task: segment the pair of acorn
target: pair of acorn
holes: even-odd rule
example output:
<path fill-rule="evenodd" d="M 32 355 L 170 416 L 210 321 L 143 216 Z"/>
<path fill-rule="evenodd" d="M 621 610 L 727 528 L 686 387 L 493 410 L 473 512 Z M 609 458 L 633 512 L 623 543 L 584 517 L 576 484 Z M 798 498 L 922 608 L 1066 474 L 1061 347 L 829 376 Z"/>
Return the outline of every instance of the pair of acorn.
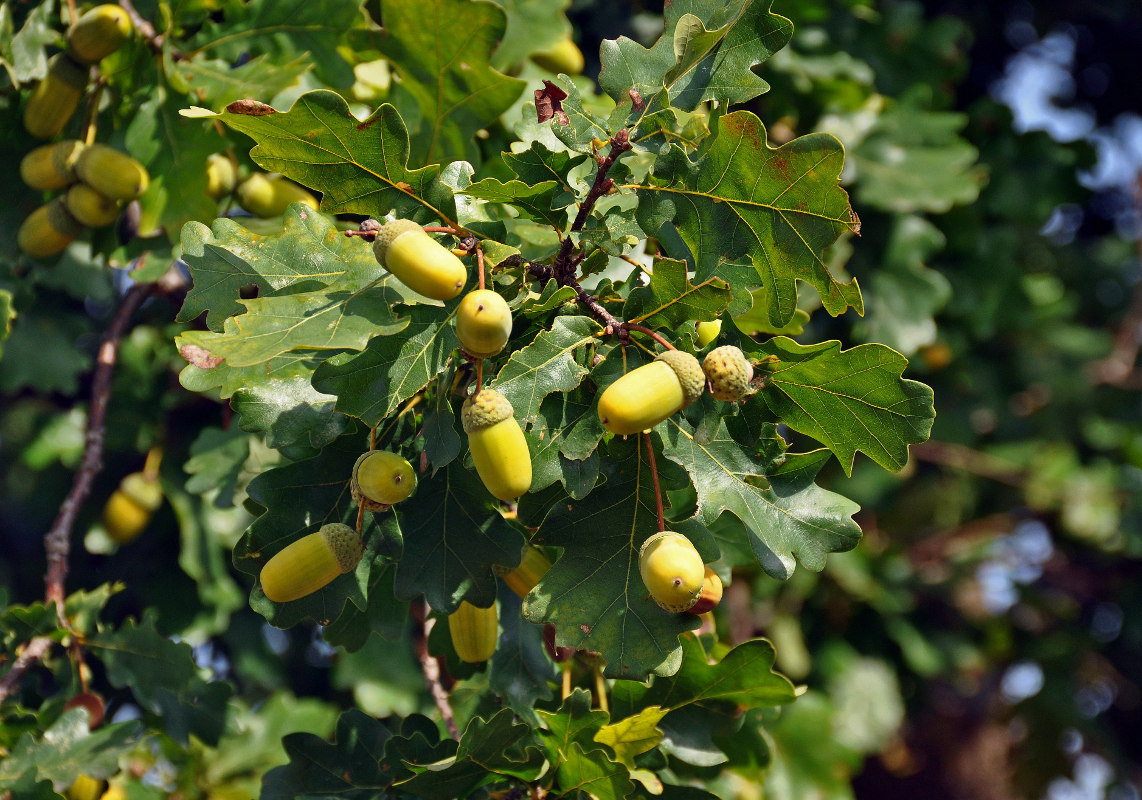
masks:
<path fill-rule="evenodd" d="M 66 35 L 67 51 L 50 57 L 47 76 L 34 89 L 25 106 L 23 117 L 24 126 L 31 135 L 43 139 L 51 138 L 62 130 L 74 114 L 89 80 L 90 66 L 118 50 L 133 32 L 133 25 L 126 11 L 116 4 L 103 4 L 90 10 L 78 18 L 69 28 Z"/>

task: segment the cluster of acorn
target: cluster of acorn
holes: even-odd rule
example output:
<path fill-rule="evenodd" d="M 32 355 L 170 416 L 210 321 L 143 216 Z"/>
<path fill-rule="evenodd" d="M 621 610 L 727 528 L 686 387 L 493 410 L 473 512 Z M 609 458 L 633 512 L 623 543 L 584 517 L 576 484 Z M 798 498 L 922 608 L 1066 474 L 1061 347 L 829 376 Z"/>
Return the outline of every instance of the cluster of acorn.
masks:
<path fill-rule="evenodd" d="M 122 205 L 142 195 L 149 183 L 149 174 L 138 161 L 105 145 L 84 143 L 76 140 L 64 140 L 35 148 L 24 157 L 20 166 L 22 180 L 32 189 L 43 191 L 67 190 L 64 194 L 32 212 L 18 230 L 17 241 L 22 251 L 36 259 L 58 254 L 80 235 L 85 227 L 104 227 L 118 218 Z M 132 24 L 126 12 L 117 5 L 99 5 L 78 18 L 67 32 L 67 51 L 51 56 L 47 77 L 35 87 L 24 109 L 23 119 L 26 130 L 37 138 L 49 138 L 61 132 L 73 115 L 89 79 L 90 66 L 117 50 L 132 33 Z"/>

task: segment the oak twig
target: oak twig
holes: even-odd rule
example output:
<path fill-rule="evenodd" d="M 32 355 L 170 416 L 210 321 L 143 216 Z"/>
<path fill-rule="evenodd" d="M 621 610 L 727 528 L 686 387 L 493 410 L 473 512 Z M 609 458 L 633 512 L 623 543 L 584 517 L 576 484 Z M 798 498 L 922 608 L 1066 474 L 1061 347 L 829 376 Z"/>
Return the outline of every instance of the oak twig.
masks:
<path fill-rule="evenodd" d="M 153 25 L 136 10 L 131 0 L 119 0 L 119 6 L 125 10 L 133 23 L 134 27 L 147 42 L 148 46 L 157 54 L 162 53 L 166 35 L 158 33 Z M 173 61 L 185 60 L 186 56 L 173 48 L 170 52 Z"/>
<path fill-rule="evenodd" d="M 0 703 L 16 688 L 25 673 L 44 658 L 50 648 L 55 643 L 53 639 L 43 636 L 38 636 L 30 640 L 25 646 L 16 659 L 11 668 L 0 680 Z"/>
<path fill-rule="evenodd" d="M 447 692 L 442 685 L 440 666 L 436 658 L 429 653 L 427 643 L 434 621 L 427 616 L 427 605 L 423 597 L 411 603 L 410 610 L 417 624 L 414 634 L 414 647 L 430 692 L 452 738 L 459 740 L 459 731 Z"/>
<path fill-rule="evenodd" d="M 629 331 L 637 331 L 649 335 L 666 348 L 670 350 L 677 349 L 669 342 L 656 332 L 651 329 L 641 325 L 629 322 L 621 323 L 625 329 Z"/>

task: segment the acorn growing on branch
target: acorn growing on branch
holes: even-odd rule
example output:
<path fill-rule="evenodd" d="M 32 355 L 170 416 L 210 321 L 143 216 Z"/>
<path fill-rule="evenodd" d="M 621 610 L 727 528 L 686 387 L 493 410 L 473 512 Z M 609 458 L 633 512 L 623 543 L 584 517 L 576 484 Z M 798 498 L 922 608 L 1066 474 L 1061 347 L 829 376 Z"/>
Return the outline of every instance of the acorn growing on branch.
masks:
<path fill-rule="evenodd" d="M 317 200 L 309 191 L 281 176 L 259 172 L 250 175 L 237 186 L 236 193 L 239 204 L 247 211 L 260 218 L 271 218 L 283 215 L 292 203 L 301 202 L 316 210 L 319 204 Z"/>
<path fill-rule="evenodd" d="M 616 434 L 634 434 L 650 428 L 694 402 L 702 394 L 706 379 L 699 363 L 694 356 L 680 350 L 668 350 L 658 355 L 652 363 L 641 366 L 618 379 L 605 389 L 598 401 L 599 418 L 606 429 Z"/>
<path fill-rule="evenodd" d="M 28 133 L 37 138 L 45 139 L 50 138 L 60 132 L 72 117 L 88 82 L 89 72 L 87 68 L 76 63 L 65 54 L 56 54 L 49 59 L 47 76 L 34 88 L 24 108 L 23 122 Z"/>
<path fill-rule="evenodd" d="M 111 147 L 100 144 L 91 144 L 84 148 L 76 162 L 75 172 L 82 182 L 106 197 L 114 200 L 127 201 L 133 200 L 143 194 L 149 186 L 149 174 L 145 167 L 134 158 Z"/>
<path fill-rule="evenodd" d="M 17 243 L 22 252 L 33 258 L 44 258 L 57 254 L 62 251 L 83 232 L 83 227 L 66 208 L 63 196 L 57 198 L 33 211 L 22 223 L 17 233 Z"/>
<path fill-rule="evenodd" d="M 163 497 L 162 488 L 157 476 L 141 472 L 134 472 L 125 476 L 107 501 L 102 513 L 102 524 L 109 537 L 120 546 L 134 541 L 145 529 L 155 512 L 161 506 Z"/>
<path fill-rule="evenodd" d="M 480 663 L 488 660 L 495 652 L 498 641 L 498 613 L 495 605 L 485 608 L 478 607 L 464 600 L 448 618 L 449 631 L 453 647 L 460 659 L 467 663 Z"/>
<path fill-rule="evenodd" d="M 506 301 L 494 290 L 480 289 L 468 293 L 461 302 L 457 310 L 456 319 L 456 334 L 465 352 L 476 358 L 490 358 L 503 350 L 510 336 L 512 325 L 512 315 Z"/>
<path fill-rule="evenodd" d="M 278 603 L 290 602 L 319 591 L 339 576 L 353 571 L 360 561 L 364 550 L 361 538 L 350 526 L 340 523 L 330 523 L 322 526 L 319 531 L 307 535 L 290 544 L 273 556 L 261 569 L 260 578 L 262 589 L 267 598 Z"/>
<path fill-rule="evenodd" d="M 65 196 L 65 205 L 74 218 L 82 224 L 89 227 L 102 227 L 110 224 L 118 218 L 121 208 L 121 202 L 105 196 L 83 183 L 79 183 L 70 187 Z"/>
<path fill-rule="evenodd" d="M 556 74 L 563 73 L 570 75 L 578 75 L 583 71 L 585 64 L 585 59 L 581 50 L 571 38 L 565 37 L 546 50 L 533 53 L 529 57 L 538 66 Z"/>
<path fill-rule="evenodd" d="M 514 410 L 511 404 L 503 395 L 492 389 L 485 388 L 465 401 L 461 411 L 462 426 L 468 437 L 469 449 L 479 477 L 490 493 L 502 501 L 512 500 L 527 492 L 532 482 L 532 465 L 526 439 L 520 426 L 514 417 Z"/>
<path fill-rule="evenodd" d="M 725 345 L 711 350 L 702 361 L 702 368 L 705 374 L 711 394 L 716 399 L 729 402 L 737 401 L 747 393 L 754 374 L 753 367 L 740 349 L 731 345 Z"/>
<path fill-rule="evenodd" d="M 426 233 L 420 225 L 410 220 L 398 219 L 385 223 L 378 232 L 373 247 L 376 260 L 405 285 L 421 295 L 443 301 L 458 296 L 467 280 L 467 269 L 457 256 Z"/>
<path fill-rule="evenodd" d="M 233 161 L 223 153 L 214 153 L 207 157 L 206 172 L 207 181 L 206 194 L 213 199 L 218 199 L 233 192 L 237 183 L 237 169 Z"/>
<path fill-rule="evenodd" d="M 496 573 L 500 576 L 506 586 L 521 598 L 525 597 L 538 583 L 551 567 L 552 563 L 542 551 L 527 543 L 523 548 L 520 565 L 510 569 L 502 568 L 495 568 Z"/>
<path fill-rule="evenodd" d="M 21 161 L 20 166 L 21 178 L 28 187 L 38 190 L 50 191 L 66 187 L 76 182 L 75 165 L 85 145 L 77 140 L 62 140 L 56 143 L 41 145 L 28 152 Z"/>
<path fill-rule="evenodd" d="M 701 557 L 689 540 L 681 534 L 670 531 L 663 531 L 652 536 L 643 543 L 639 553 L 639 570 L 643 581 L 652 598 L 661 608 L 672 613 L 684 612 L 693 607 L 701 595 L 705 574 L 705 567 Z"/>
<path fill-rule="evenodd" d="M 702 350 L 716 339 L 720 333 L 722 324 L 720 319 L 716 319 L 709 321 L 700 321 L 696 323 L 697 347 Z"/>
<path fill-rule="evenodd" d="M 355 498 L 359 495 L 378 504 L 388 506 L 405 500 L 415 488 L 417 483 L 416 474 L 412 466 L 405 458 L 394 452 L 375 450 L 363 454 L 358 459 L 354 467 L 352 479 L 352 492 Z"/>
<path fill-rule="evenodd" d="M 123 8 L 114 4 L 103 4 L 93 8 L 79 17 L 67 32 L 67 54 L 78 63 L 88 65 L 95 63 L 119 49 L 131 34 L 133 30 L 133 25 L 129 16 Z"/>
<path fill-rule="evenodd" d="M 706 565 L 704 578 L 699 597 L 693 606 L 687 609 L 688 613 L 697 614 L 706 613 L 719 605 L 723 594 L 723 585 L 719 575 L 710 567 Z"/>

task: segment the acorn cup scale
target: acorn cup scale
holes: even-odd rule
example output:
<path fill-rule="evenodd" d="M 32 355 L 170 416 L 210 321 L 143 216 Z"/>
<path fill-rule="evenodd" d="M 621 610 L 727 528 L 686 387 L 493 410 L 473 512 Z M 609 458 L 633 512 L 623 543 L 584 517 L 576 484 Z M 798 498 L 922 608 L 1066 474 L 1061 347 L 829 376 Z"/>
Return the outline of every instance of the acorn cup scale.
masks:
<path fill-rule="evenodd" d="M 262 567 L 259 578 L 263 593 L 273 602 L 282 603 L 294 601 L 319 591 L 341 575 L 352 572 L 360 561 L 363 553 L 363 543 L 353 528 L 341 523 L 328 523 L 316 532 L 307 535 L 288 545 L 276 554 Z"/>
<path fill-rule="evenodd" d="M 510 501 L 527 492 L 532 482 L 532 466 L 526 438 L 514 416 L 514 410 L 506 397 L 491 389 L 484 389 L 464 402 L 461 412 L 461 420 L 468 439 L 470 453 L 480 479 L 493 496 L 503 501 Z"/>
<path fill-rule="evenodd" d="M 460 659 L 467 663 L 480 663 L 488 660 L 495 652 L 498 641 L 498 613 L 495 605 L 482 609 L 463 600 L 457 610 L 448 616 L 449 632 L 453 647 Z"/>
<path fill-rule="evenodd" d="M 384 224 L 377 233 L 373 248 L 377 261 L 407 287 L 420 294 L 430 298 L 445 301 L 458 296 L 467 280 L 467 269 L 457 256 L 426 233 L 420 225 L 410 220 L 398 219 Z"/>
<path fill-rule="evenodd" d="M 663 531 L 648 538 L 639 549 L 639 567 L 640 575 L 650 595 L 661 608 L 672 613 L 688 611 L 699 599 L 705 578 L 705 567 L 701 558 L 690 541 L 684 535 L 671 531 Z"/>
<path fill-rule="evenodd" d="M 655 361 L 631 371 L 614 382 L 603 391 L 598 400 L 598 415 L 605 428 L 613 433 L 623 435 L 635 434 L 650 428 L 694 402 L 704 389 L 705 377 L 697 360 L 689 354 L 679 350 L 670 350 L 658 355 Z"/>

